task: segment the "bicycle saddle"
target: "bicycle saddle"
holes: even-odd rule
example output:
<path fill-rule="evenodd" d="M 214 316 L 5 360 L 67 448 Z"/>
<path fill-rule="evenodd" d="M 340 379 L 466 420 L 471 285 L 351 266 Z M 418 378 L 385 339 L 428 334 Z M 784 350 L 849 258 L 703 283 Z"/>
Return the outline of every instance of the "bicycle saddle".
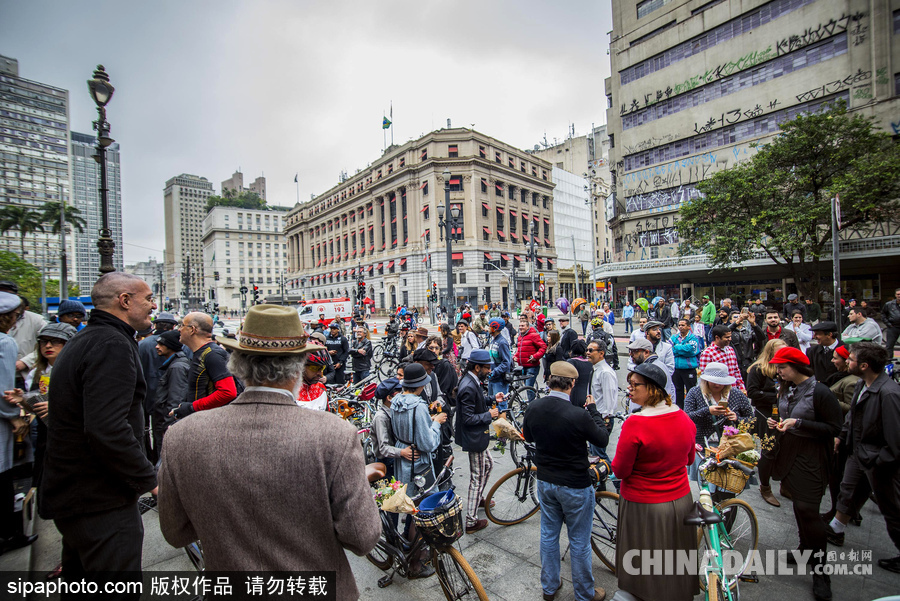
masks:
<path fill-rule="evenodd" d="M 709 511 L 703 507 L 699 501 L 695 502 L 694 507 L 690 513 L 683 520 L 684 525 L 696 526 L 709 525 L 723 522 L 723 517 L 717 513 Z"/>
<path fill-rule="evenodd" d="M 379 462 L 375 462 L 365 466 L 366 475 L 368 482 L 372 483 L 386 477 L 386 464 Z"/>

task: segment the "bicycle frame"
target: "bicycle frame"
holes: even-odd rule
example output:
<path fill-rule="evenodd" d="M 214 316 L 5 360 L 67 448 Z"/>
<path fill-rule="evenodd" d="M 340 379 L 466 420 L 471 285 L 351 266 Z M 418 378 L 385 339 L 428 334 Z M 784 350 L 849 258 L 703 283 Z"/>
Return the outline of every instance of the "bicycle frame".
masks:
<path fill-rule="evenodd" d="M 733 592 L 727 585 L 723 561 L 720 534 L 721 523 L 716 524 L 703 524 L 701 528 L 707 547 L 707 556 L 710 560 L 704 569 L 706 584 L 706 599 L 709 600 L 711 593 L 717 597 L 718 593 L 709 584 L 711 574 L 716 574 L 719 582 L 722 582 L 726 601 L 737 601 L 740 595 L 736 586 Z M 703 507 L 709 511 L 719 513 L 712 500 L 708 484 L 702 477 L 699 501 Z"/>

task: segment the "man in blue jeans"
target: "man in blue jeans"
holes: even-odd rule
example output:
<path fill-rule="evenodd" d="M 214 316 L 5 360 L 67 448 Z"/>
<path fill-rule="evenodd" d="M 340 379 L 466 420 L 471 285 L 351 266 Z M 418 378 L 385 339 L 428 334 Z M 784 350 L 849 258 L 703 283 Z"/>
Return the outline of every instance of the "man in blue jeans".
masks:
<path fill-rule="evenodd" d="M 625 322 L 625 333 L 630 334 L 633 330 L 634 308 L 629 300 L 626 300 L 626 303 L 622 310 L 622 316 Z"/>
<path fill-rule="evenodd" d="M 541 585 L 544 601 L 551 601 L 556 598 L 562 586 L 560 575 L 560 550 L 559 539 L 563 522 L 565 522 L 570 546 L 574 595 L 576 601 L 604 601 L 606 594 L 602 588 L 595 588 L 592 572 L 592 552 L 590 544 L 595 496 L 588 472 L 589 465 L 586 442 L 604 448 L 608 443 L 608 436 L 603 419 L 596 407 L 592 396 L 588 395 L 584 408 L 572 405 L 569 396 L 578 377 L 578 370 L 568 362 L 559 361 L 551 365 L 548 383 L 550 390 L 548 395 L 529 404 L 525 414 L 523 433 L 525 440 L 534 443 L 538 494 L 541 505 Z"/>

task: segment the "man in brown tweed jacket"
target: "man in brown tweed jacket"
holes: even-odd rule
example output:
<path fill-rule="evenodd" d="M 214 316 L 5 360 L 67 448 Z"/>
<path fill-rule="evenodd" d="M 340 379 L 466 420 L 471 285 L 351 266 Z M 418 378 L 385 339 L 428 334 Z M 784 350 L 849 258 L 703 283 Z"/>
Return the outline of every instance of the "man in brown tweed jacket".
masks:
<path fill-rule="evenodd" d="M 159 511 L 162 534 L 171 545 L 181 547 L 200 539 L 208 571 L 336 571 L 336 599 L 354 600 L 360 597 L 344 549 L 362 555 L 373 549 L 381 533 L 379 513 L 365 474 L 364 456 L 355 428 L 332 413 L 304 410 L 296 404 L 294 389 L 302 375 L 306 353 L 322 347 L 308 344 L 295 309 L 271 305 L 257 305 L 250 310 L 237 340 L 225 339 L 220 342 L 232 351 L 228 369 L 246 384 L 245 391 L 228 406 L 193 414 L 169 427 L 164 443 L 159 478 Z"/>

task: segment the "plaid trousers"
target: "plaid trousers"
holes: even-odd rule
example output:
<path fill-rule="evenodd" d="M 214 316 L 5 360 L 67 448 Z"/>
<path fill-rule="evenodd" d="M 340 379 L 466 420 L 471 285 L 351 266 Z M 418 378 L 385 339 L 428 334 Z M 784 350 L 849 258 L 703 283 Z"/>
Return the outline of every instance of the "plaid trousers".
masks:
<path fill-rule="evenodd" d="M 469 485 L 467 501 L 468 503 L 466 520 L 468 526 L 474 525 L 478 520 L 477 513 L 479 503 L 482 499 L 491 472 L 493 467 L 493 461 L 488 450 L 481 452 L 469 452 L 470 481 Z"/>

